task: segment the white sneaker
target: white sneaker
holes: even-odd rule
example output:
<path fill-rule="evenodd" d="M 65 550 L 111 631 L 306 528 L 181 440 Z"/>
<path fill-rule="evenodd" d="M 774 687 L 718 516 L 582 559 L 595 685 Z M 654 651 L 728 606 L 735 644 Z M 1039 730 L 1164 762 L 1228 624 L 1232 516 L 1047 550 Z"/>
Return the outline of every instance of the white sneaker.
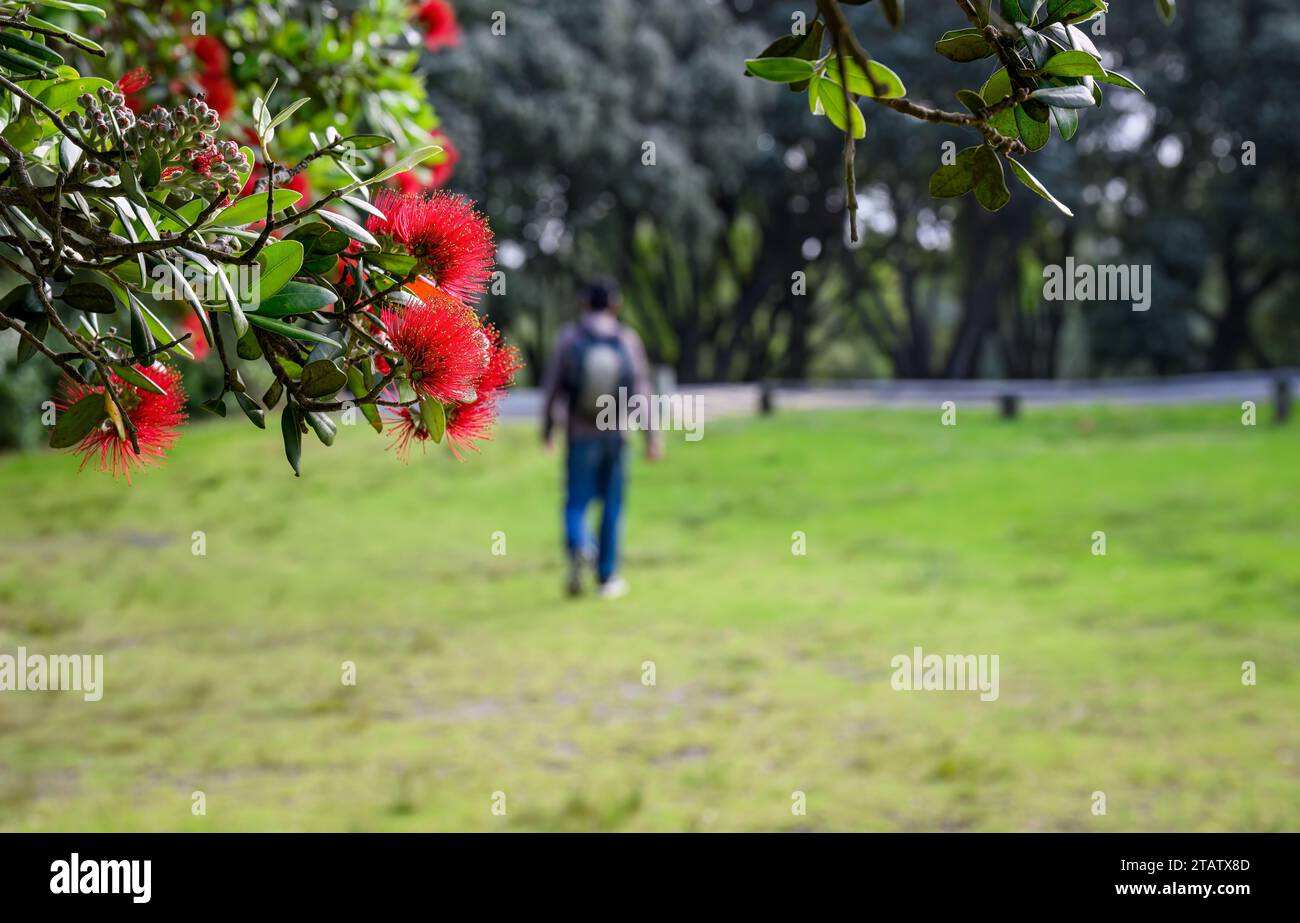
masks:
<path fill-rule="evenodd" d="M 616 599 L 626 595 L 629 589 L 627 582 L 621 576 L 613 576 L 599 586 L 598 595 L 603 599 Z"/>

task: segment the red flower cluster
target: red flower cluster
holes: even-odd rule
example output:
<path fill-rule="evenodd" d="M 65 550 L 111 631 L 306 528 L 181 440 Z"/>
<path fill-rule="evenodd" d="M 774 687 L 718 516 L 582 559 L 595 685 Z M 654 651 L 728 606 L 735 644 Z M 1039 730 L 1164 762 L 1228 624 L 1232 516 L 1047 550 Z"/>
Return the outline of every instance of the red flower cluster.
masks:
<path fill-rule="evenodd" d="M 473 312 L 432 285 L 418 280 L 409 287 L 421 301 L 398 312 L 387 310 L 382 314 L 392 345 L 406 360 L 413 387 L 422 398 L 433 398 L 446 405 L 446 434 L 454 456 L 463 461 L 460 447 L 478 451 L 473 441 L 489 439 L 489 431 L 497 416 L 497 405 L 521 365 L 517 349 L 506 344 L 496 327 L 481 325 Z M 394 437 L 391 446 L 405 462 L 414 443 L 426 443 L 431 437 L 420 415 L 419 408 L 401 407 L 391 409 L 389 429 Z"/>
<path fill-rule="evenodd" d="M 392 415 L 387 429 L 393 436 L 389 448 L 394 450 L 399 460 L 405 463 L 409 461 L 411 450 L 414 443 L 424 444 L 433 437 L 420 418 L 418 407 L 397 407 L 384 409 Z M 387 391 L 384 396 L 395 401 L 399 397 L 395 391 Z"/>
<path fill-rule="evenodd" d="M 97 456 L 99 470 L 124 475 L 129 484 L 131 465 L 141 469 L 160 461 L 177 437 L 176 429 L 186 420 L 185 406 L 186 398 L 179 371 L 168 365 L 157 363 L 150 366 L 136 366 L 136 370 L 163 390 L 163 395 L 124 382 L 116 376 L 112 377 L 127 416 L 135 431 L 140 453 L 133 449 L 125 424 L 120 428 L 110 416 L 68 451 L 82 456 L 81 469 Z M 84 384 L 66 378 L 62 381 L 60 399 L 54 403 L 61 414 L 88 395 L 101 395 L 103 400 L 111 402 L 103 385 Z"/>
<path fill-rule="evenodd" d="M 460 33 L 454 10 L 446 0 L 426 0 L 415 9 L 415 18 L 422 25 L 427 49 L 435 52 L 444 47 L 453 47 L 459 43 Z"/>
<path fill-rule="evenodd" d="M 195 76 L 195 80 L 202 88 L 207 104 L 217 111 L 219 117 L 224 118 L 235 106 L 235 86 L 230 78 L 228 70 L 229 57 L 227 49 L 215 36 L 204 35 L 196 38 L 190 44 L 191 52 L 202 66 L 202 70 Z"/>
<path fill-rule="evenodd" d="M 494 236 L 486 219 L 465 197 L 440 191 L 426 198 L 384 191 L 376 197 L 375 206 L 385 214 L 384 219 L 372 215 L 366 224 L 369 232 L 392 239 L 419 261 L 419 269 L 441 289 L 457 300 L 474 303 L 485 289 L 494 265 Z"/>
<path fill-rule="evenodd" d="M 426 285 L 418 294 L 420 300 L 400 308 L 386 308 L 380 315 L 393 349 L 402 355 L 412 387 L 423 398 L 432 398 L 444 402 L 458 401 L 469 395 L 489 364 L 487 342 L 475 314 L 463 304 L 439 289 Z"/>
<path fill-rule="evenodd" d="M 124 96 L 124 105 L 134 113 L 138 114 L 145 108 L 146 100 L 135 96 L 152 83 L 152 77 L 144 67 L 139 67 L 123 75 L 115 84 L 116 90 Z"/>
<path fill-rule="evenodd" d="M 487 368 L 475 384 L 476 396 L 472 402 L 449 407 L 447 411 L 447 436 L 452 451 L 459 461 L 464 459 L 457 447 L 478 451 L 475 440 L 490 440 L 489 432 L 497 417 L 499 400 L 504 396 L 516 373 L 522 366 L 516 347 L 506 345 L 500 333 L 495 327 L 488 326 L 483 329 L 488 340 L 489 358 Z"/>

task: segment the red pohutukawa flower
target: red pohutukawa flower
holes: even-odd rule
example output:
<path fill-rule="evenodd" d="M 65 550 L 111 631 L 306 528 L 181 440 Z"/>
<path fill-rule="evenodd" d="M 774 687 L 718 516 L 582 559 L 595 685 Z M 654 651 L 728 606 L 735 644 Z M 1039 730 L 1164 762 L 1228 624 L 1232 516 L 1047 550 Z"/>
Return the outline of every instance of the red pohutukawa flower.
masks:
<path fill-rule="evenodd" d="M 458 300 L 474 303 L 486 288 L 494 265 L 494 237 L 486 218 L 463 196 L 440 191 L 426 198 L 385 191 L 376 196 L 375 205 L 386 217 L 371 216 L 367 223 L 367 230 L 396 242 L 419 261 L 420 271 L 431 278 L 439 288 Z"/>
<path fill-rule="evenodd" d="M 500 333 L 495 327 L 488 326 L 483 329 L 488 342 L 489 360 L 486 369 L 475 384 L 476 397 L 472 402 L 447 407 L 447 423 L 446 434 L 452 451 L 458 460 L 465 460 L 457 448 L 465 448 L 477 452 L 476 440 L 490 440 L 489 432 L 497 417 L 498 403 L 513 380 L 515 374 L 522 366 L 518 350 L 505 344 Z"/>
<path fill-rule="evenodd" d="M 409 462 L 412 446 L 416 443 L 422 444 L 422 449 L 427 449 L 427 443 L 431 438 L 432 433 L 424 426 L 418 407 L 408 407 L 384 408 L 385 413 L 389 415 L 388 430 L 393 436 L 389 448 L 394 450 L 399 460 L 405 463 Z M 385 392 L 386 398 L 397 400 L 396 392 Z"/>
<path fill-rule="evenodd" d="M 128 96 L 145 88 L 152 82 L 152 78 L 146 68 L 139 67 L 122 76 L 116 83 L 117 90 L 124 95 Z"/>
<path fill-rule="evenodd" d="M 424 29 L 426 47 L 432 52 L 444 47 L 451 47 L 459 44 L 460 32 L 454 10 L 446 0 L 427 0 L 416 7 L 415 16 Z"/>
<path fill-rule="evenodd" d="M 473 311 L 446 293 L 431 286 L 424 286 L 419 301 L 408 305 L 384 309 L 381 316 L 393 349 L 402 356 L 406 364 L 406 374 L 418 395 L 446 402 L 458 401 L 468 395 L 489 364 L 488 342 Z"/>
<path fill-rule="evenodd" d="M 207 102 L 223 119 L 235 104 L 236 88 L 228 72 L 229 60 L 229 53 L 221 41 L 213 36 L 203 35 L 189 42 L 191 52 L 202 66 L 201 72 L 195 75 L 194 79 L 202 88 Z"/>
<path fill-rule="evenodd" d="M 444 186 L 453 174 L 460 155 L 458 150 L 450 138 L 440 130 L 436 129 L 431 132 L 431 139 L 442 148 L 442 153 L 438 155 L 439 159 L 437 163 L 432 166 L 432 186 L 436 188 Z"/>
<path fill-rule="evenodd" d="M 116 410 L 68 451 L 82 456 L 81 469 L 96 457 L 99 470 L 111 472 L 115 478 L 121 472 L 130 483 L 130 467 L 142 468 L 160 462 L 177 437 L 176 429 L 186 420 L 185 407 L 186 398 L 179 371 L 168 365 L 156 363 L 150 366 L 136 366 L 137 370 L 165 392 L 158 394 L 129 384 L 114 376 L 113 382 L 117 389 L 127 418 L 134 427 L 139 448 L 138 455 L 132 445 L 124 422 L 120 428 L 112 417 Z M 103 400 L 111 402 L 103 385 L 84 384 L 66 378 L 62 381 L 60 399 L 54 403 L 61 414 L 88 395 L 99 395 Z"/>

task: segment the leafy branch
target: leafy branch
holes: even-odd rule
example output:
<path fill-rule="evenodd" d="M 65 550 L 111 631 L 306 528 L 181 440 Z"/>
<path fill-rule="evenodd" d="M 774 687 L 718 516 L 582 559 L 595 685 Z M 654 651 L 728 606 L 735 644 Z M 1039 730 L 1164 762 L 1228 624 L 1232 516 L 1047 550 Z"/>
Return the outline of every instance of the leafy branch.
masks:
<path fill-rule="evenodd" d="M 964 64 L 994 57 L 997 67 L 978 89 L 961 89 L 955 94 L 967 112 L 949 111 L 909 99 L 903 81 L 893 70 L 873 58 L 858 39 L 842 7 L 852 0 L 816 0 L 817 12 L 809 26 L 774 41 L 759 56 L 746 61 L 747 74 L 807 93 L 812 114 L 826 116 L 845 136 L 845 183 L 850 212 L 850 233 L 856 241 L 855 142 L 866 137 L 866 121 L 857 103 L 862 99 L 923 122 L 970 128 L 981 136 L 981 144 L 948 155 L 930 180 L 930 192 L 937 197 L 953 197 L 973 192 L 984 209 L 998 210 L 1010 200 L 1002 161 L 1023 184 L 1068 215 L 1072 214 L 1019 160 L 1044 148 L 1051 139 L 1053 124 L 1060 139 L 1070 141 L 1078 131 L 1080 111 L 1101 106 L 1103 83 L 1142 92 L 1131 79 L 1103 68 L 1101 55 L 1084 28 L 1109 12 L 1108 0 L 954 0 L 970 27 L 946 32 L 935 43 L 936 53 Z M 903 0 L 881 1 L 880 7 L 892 28 L 902 27 Z M 1157 0 L 1165 19 L 1174 16 L 1174 0 Z"/>

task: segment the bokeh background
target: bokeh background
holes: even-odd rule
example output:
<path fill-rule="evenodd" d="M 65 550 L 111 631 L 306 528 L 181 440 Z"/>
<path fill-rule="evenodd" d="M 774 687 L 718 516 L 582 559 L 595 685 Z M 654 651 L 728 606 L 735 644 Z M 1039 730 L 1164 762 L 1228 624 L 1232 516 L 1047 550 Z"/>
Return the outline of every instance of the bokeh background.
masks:
<path fill-rule="evenodd" d="M 115 38 L 114 76 L 141 65 L 156 73 L 149 102 L 197 87 L 226 102 L 225 125 L 236 134 L 252 97 L 278 78 L 315 100 L 291 145 L 341 118 L 411 143 L 436 131 L 455 153 L 402 178 L 411 191 L 438 185 L 474 196 L 495 227 L 506 285 L 484 307 L 526 354 L 523 388 L 485 453 L 461 465 L 439 450 L 401 466 L 365 426 L 342 427 L 334 448 L 308 447 L 302 479 L 293 479 L 277 439 L 239 420 L 195 419 L 166 466 L 126 486 L 41 448 L 40 408 L 54 380 L 36 361 L 16 366 L 11 333 L 0 337 L 0 649 L 105 654 L 105 697 L 0 692 L 0 830 L 1293 830 L 1300 826 L 1300 428 L 1274 424 L 1258 385 L 1297 363 L 1297 134 L 1290 110 L 1300 62 L 1300 14 L 1285 0 L 1185 5 L 1167 27 L 1148 3 L 1117 4 L 1098 43 L 1147 93 L 1111 92 L 1074 139 L 1033 157 L 1034 172 L 1077 213 L 1070 221 L 1021 187 L 1001 213 L 928 197 L 926 182 L 951 131 L 871 108 L 859 152 L 860 245 L 848 241 L 838 135 L 795 94 L 743 76 L 743 62 L 788 28 L 794 3 L 647 0 L 457 1 L 449 5 L 368 4 L 121 4 L 83 28 Z M 652 358 L 687 392 L 722 383 L 930 381 L 916 407 L 883 406 L 713 414 L 698 444 L 671 434 L 662 464 L 633 466 L 625 571 L 633 593 L 614 603 L 561 597 L 558 460 L 540 452 L 528 398 L 556 329 L 576 314 L 575 287 L 591 273 L 615 275 Z M 1197 402 L 1029 404 L 1014 422 L 965 397 L 974 378 L 1015 382 L 1268 372 L 1223 380 Z M 912 95 L 951 108 L 953 90 L 983 82 L 984 68 L 940 59 L 931 44 L 961 16 L 940 3 L 914 5 L 897 35 L 872 8 L 850 10 L 864 44 L 905 78 Z M 1043 301 L 1042 266 L 1077 260 L 1153 266 L 1153 308 Z M 1001 697 L 892 691 L 889 659 L 919 644 L 928 652 L 999 654 Z M 186 374 L 196 404 L 214 379 L 198 365 Z M 960 399 L 958 426 L 941 426 L 939 400 Z M 192 35 L 192 12 L 208 12 L 210 43 Z M 1242 426 L 1243 399 L 1260 400 L 1259 426 Z M 790 295 L 793 272 L 807 273 L 807 297 Z M 339 682 L 343 661 L 357 664 L 357 686 Z M 1242 662 L 1257 664 L 1258 685 L 1242 685 Z M 1107 532 L 1107 555 L 1091 553 L 1096 530 Z"/>

